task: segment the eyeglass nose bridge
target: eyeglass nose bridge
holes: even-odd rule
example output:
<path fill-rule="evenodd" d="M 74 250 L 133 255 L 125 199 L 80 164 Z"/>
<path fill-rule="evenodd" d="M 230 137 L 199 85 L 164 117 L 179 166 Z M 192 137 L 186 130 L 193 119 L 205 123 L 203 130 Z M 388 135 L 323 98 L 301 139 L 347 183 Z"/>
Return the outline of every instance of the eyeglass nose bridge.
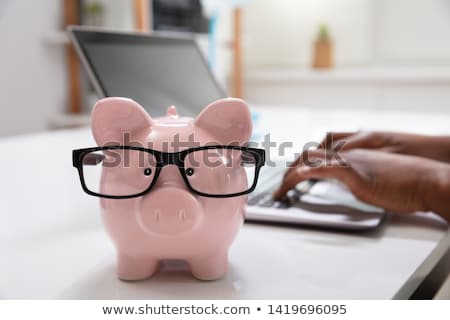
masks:
<path fill-rule="evenodd" d="M 167 165 L 175 165 L 179 166 L 181 162 L 180 157 L 178 153 L 166 153 L 162 152 L 160 158 L 160 166 L 161 168 Z"/>

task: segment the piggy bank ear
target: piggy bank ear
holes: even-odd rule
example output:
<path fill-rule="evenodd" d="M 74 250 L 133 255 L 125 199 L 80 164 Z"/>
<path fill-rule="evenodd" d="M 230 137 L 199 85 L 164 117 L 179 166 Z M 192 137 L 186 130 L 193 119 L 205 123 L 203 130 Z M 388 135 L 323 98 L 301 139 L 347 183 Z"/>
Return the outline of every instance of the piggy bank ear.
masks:
<path fill-rule="evenodd" d="M 94 138 L 98 145 L 119 144 L 138 142 L 143 143 L 150 132 L 153 121 L 146 111 L 137 103 L 131 99 L 112 97 L 99 100 L 94 106 L 91 117 L 92 130 Z"/>
<path fill-rule="evenodd" d="M 230 144 L 241 145 L 245 144 L 250 138 L 252 130 L 251 114 L 248 106 L 243 100 L 234 98 L 228 98 L 215 101 L 208 105 L 196 118 L 194 124 L 198 127 L 204 130 L 213 136 L 220 143 L 226 145 Z"/>

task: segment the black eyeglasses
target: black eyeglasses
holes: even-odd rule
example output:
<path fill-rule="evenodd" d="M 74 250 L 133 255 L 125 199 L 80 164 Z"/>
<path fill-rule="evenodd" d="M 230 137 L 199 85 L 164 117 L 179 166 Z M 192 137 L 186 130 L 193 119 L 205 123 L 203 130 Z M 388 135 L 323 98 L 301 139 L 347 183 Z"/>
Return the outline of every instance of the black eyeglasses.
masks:
<path fill-rule="evenodd" d="M 235 146 L 223 146 L 217 145 L 191 148 L 178 152 L 169 153 L 140 147 L 128 146 L 106 146 L 73 150 L 73 166 L 77 168 L 83 190 L 90 195 L 114 199 L 121 199 L 137 197 L 147 194 L 156 183 L 163 167 L 167 165 L 175 165 L 189 190 L 201 196 L 221 198 L 238 196 L 250 193 L 256 188 L 259 172 L 265 161 L 265 153 L 263 149 Z"/>

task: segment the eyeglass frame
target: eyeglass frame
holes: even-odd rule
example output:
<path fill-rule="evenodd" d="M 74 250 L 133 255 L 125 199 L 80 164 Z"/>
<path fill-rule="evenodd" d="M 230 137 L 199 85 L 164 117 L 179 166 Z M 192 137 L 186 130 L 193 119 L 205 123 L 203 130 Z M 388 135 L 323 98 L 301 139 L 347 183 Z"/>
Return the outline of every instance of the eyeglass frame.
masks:
<path fill-rule="evenodd" d="M 167 165 L 176 165 L 188 190 L 200 196 L 216 198 L 226 198 L 239 196 L 251 193 L 256 187 L 258 181 L 259 173 L 265 162 L 265 150 L 256 148 L 236 146 L 234 145 L 212 145 L 195 147 L 176 152 L 164 152 L 152 149 L 134 146 L 128 146 L 114 145 L 112 146 L 101 146 L 88 148 L 76 149 L 72 150 L 72 161 L 73 167 L 77 168 L 83 191 L 90 195 L 110 199 L 128 199 L 142 196 L 148 193 L 156 183 L 163 167 Z M 156 160 L 155 173 L 152 182 L 143 192 L 132 195 L 117 196 L 98 193 L 89 190 L 85 182 L 83 171 L 83 157 L 90 153 L 104 150 L 131 150 L 145 152 L 153 155 Z M 255 158 L 255 175 L 253 183 L 250 188 L 244 191 L 230 194 L 212 194 L 204 193 L 194 189 L 190 184 L 186 174 L 184 161 L 187 155 L 193 152 L 204 150 L 220 149 L 240 150 L 251 153 Z"/>

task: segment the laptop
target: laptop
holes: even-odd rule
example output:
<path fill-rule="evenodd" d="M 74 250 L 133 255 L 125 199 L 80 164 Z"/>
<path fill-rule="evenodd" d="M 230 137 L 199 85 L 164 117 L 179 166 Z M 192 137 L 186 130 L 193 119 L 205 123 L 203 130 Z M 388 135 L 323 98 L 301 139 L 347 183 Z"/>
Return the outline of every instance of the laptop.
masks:
<path fill-rule="evenodd" d="M 202 108 L 214 100 L 226 97 L 226 93 L 215 78 L 193 37 L 179 34 L 157 33 L 148 34 L 131 32 L 112 32 L 96 28 L 71 26 L 68 30 L 71 39 L 96 91 L 101 97 L 118 96 L 128 97 L 138 102 L 153 116 L 163 116 L 167 106 L 175 105 L 181 115 L 195 117 Z M 291 190 L 284 201 L 273 201 L 271 194 L 281 181 L 285 167 L 281 166 L 270 167 L 265 165 L 261 172 L 258 185 L 255 191 L 249 195 L 246 211 L 246 221 L 269 223 L 294 224 L 345 230 L 366 230 L 378 227 L 386 214 L 383 209 L 366 204 L 356 199 L 345 186 L 336 181 L 307 181 L 298 185 L 295 189 Z"/>

